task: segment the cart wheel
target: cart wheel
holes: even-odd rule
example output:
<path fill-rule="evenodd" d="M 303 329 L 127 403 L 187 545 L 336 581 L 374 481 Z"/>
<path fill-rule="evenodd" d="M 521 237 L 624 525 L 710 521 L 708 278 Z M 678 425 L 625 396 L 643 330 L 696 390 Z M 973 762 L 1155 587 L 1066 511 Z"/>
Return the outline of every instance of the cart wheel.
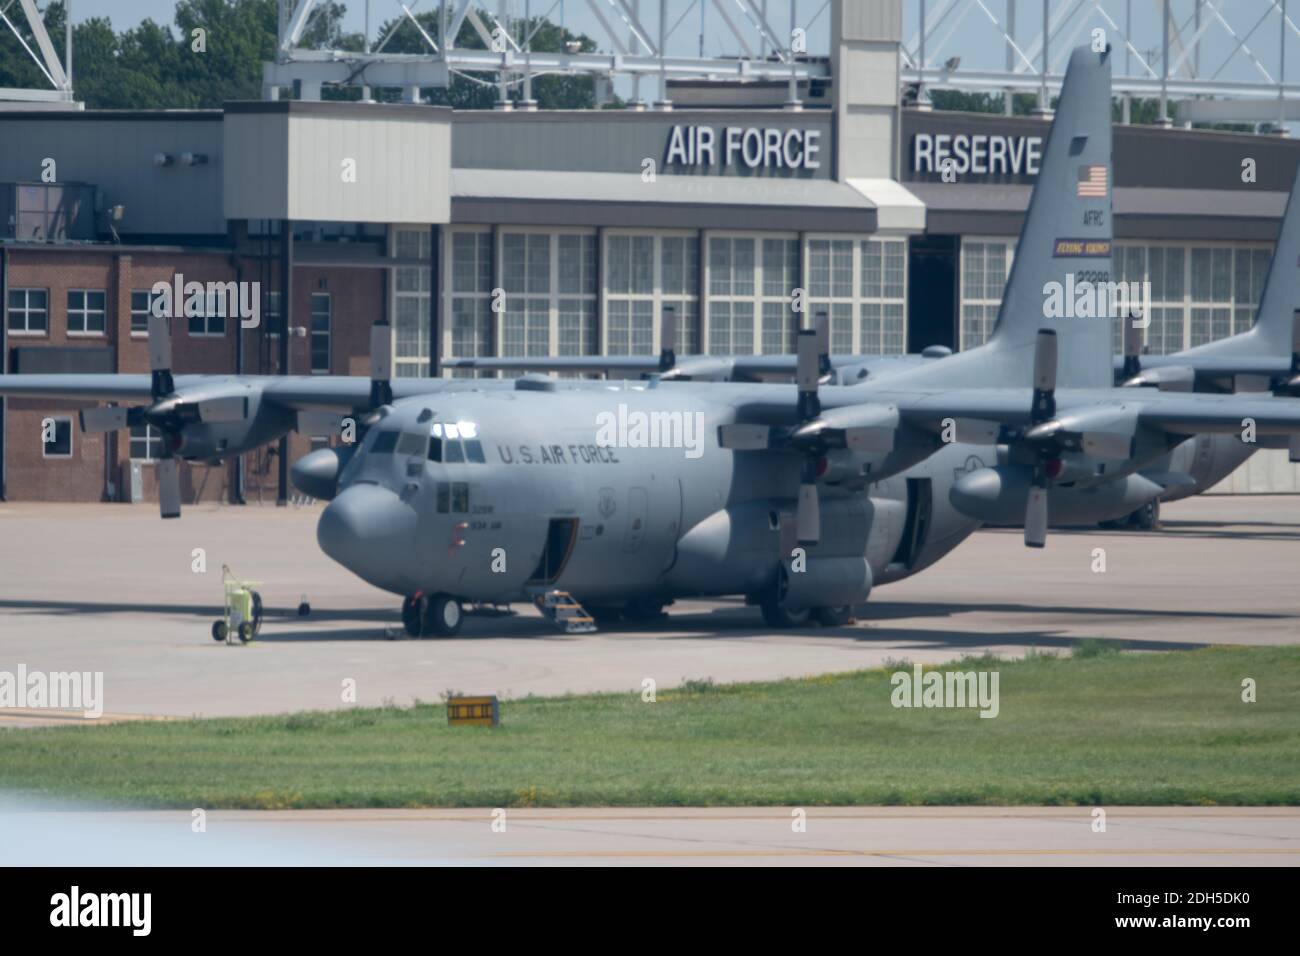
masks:
<path fill-rule="evenodd" d="M 260 629 L 263 621 L 263 604 L 261 596 L 259 592 L 251 591 L 252 609 L 252 628 L 254 634 L 260 633 Z"/>
<path fill-rule="evenodd" d="M 211 630 L 211 634 L 214 641 L 223 642 L 227 639 L 228 633 L 228 626 L 224 620 L 218 620 L 213 623 Z"/>
<path fill-rule="evenodd" d="M 311 605 L 306 601 L 302 601 L 299 605 L 297 611 L 298 617 L 308 617 L 311 611 Z"/>
<path fill-rule="evenodd" d="M 238 635 L 241 642 L 246 644 L 252 640 L 254 635 L 254 630 L 251 622 L 246 621 L 239 624 Z"/>

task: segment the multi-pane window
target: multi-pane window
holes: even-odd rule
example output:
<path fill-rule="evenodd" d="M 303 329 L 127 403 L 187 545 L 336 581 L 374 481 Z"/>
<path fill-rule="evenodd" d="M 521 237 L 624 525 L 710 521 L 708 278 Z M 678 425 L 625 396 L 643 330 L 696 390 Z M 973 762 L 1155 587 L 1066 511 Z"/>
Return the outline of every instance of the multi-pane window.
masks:
<path fill-rule="evenodd" d="M 832 354 L 897 354 L 905 351 L 906 239 L 811 238 L 808 242 L 808 309 L 813 316 L 824 311 L 829 319 Z"/>
<path fill-rule="evenodd" d="M 152 306 L 152 292 L 148 290 L 140 290 L 136 289 L 131 291 L 130 331 L 133 334 L 148 334 L 148 323 Z"/>
<path fill-rule="evenodd" d="M 557 355 L 592 355 L 599 351 L 597 313 L 597 263 L 598 259 L 597 238 L 595 234 L 573 234 L 563 233 L 558 236 L 558 287 L 557 316 L 558 326 Z"/>
<path fill-rule="evenodd" d="M 859 303 L 860 314 L 858 352 L 866 354 L 900 354 L 906 351 L 906 322 L 905 317 L 907 240 L 862 240 L 860 247 L 861 270 L 860 274 Z"/>
<path fill-rule="evenodd" d="M 393 268 L 394 374 L 398 377 L 426 377 L 429 373 L 430 351 L 431 345 L 429 333 L 431 270 L 428 265 L 403 265 Z M 394 256 L 400 259 L 430 261 L 433 236 L 429 229 L 395 229 Z"/>
<path fill-rule="evenodd" d="M 311 357 L 311 373 L 316 374 L 328 374 L 331 370 L 331 314 L 332 306 L 331 295 L 326 292 L 312 293 L 311 300 L 310 349 Z"/>
<path fill-rule="evenodd" d="M 793 236 L 739 236 L 711 235 L 708 240 L 709 334 L 708 351 L 719 354 L 752 354 L 757 349 L 765 353 L 786 353 L 792 351 L 799 322 L 794 306 L 800 271 L 798 238 Z"/>
<path fill-rule="evenodd" d="M 1127 290 L 1142 296 L 1150 314 L 1144 334 L 1144 348 L 1149 354 L 1169 354 L 1248 330 L 1253 323 L 1269 265 L 1272 249 L 1263 245 L 1213 245 L 1197 243 L 1151 245 L 1124 243 L 1114 245 L 1112 260 L 1113 281 L 1129 284 Z M 1015 244 L 1001 240 L 965 240 L 962 246 L 961 312 L 963 349 L 984 341 L 996 316 Z M 1112 327 L 1112 346 L 1117 353 L 1123 349 L 1121 317 L 1115 315 Z M 1149 283 L 1149 302 L 1145 302 L 1142 283 Z M 1007 248 L 1005 259 L 1000 256 L 998 247 Z"/>
<path fill-rule="evenodd" d="M 48 333 L 48 290 L 31 288 L 10 288 L 8 299 L 8 330 L 11 334 L 22 335 L 35 335 Z"/>
<path fill-rule="evenodd" d="M 72 289 L 67 292 L 67 311 L 68 333 L 72 335 L 104 335 L 106 324 L 106 305 L 107 299 L 105 290 Z"/>
<path fill-rule="evenodd" d="M 145 425 L 130 426 L 130 439 L 129 458 L 144 461 L 156 461 L 162 456 L 162 433 L 146 423 Z"/>
<path fill-rule="evenodd" d="M 605 243 L 606 281 L 606 354 L 652 354 L 664 345 L 660 340 L 663 314 L 667 308 L 673 308 L 675 315 L 675 350 L 679 355 L 699 352 L 699 242 L 695 235 L 608 232 Z"/>
<path fill-rule="evenodd" d="M 447 297 L 451 329 L 450 354 L 456 357 L 484 357 L 492 354 L 493 334 L 493 314 L 491 310 L 492 272 L 492 233 L 486 230 L 474 231 L 460 229 L 452 231 L 447 245 L 449 258 L 448 271 L 453 279 Z M 458 370 L 452 374 L 470 378 L 474 372 Z"/>
<path fill-rule="evenodd" d="M 188 295 L 184 306 L 189 336 L 220 336 L 225 334 L 227 317 L 227 298 L 217 290 L 213 290 L 205 295 L 202 305 L 196 308 L 188 301 Z"/>
<path fill-rule="evenodd" d="M 961 300 L 960 349 L 968 349 L 983 344 L 992 332 L 996 322 L 1006 281 L 1015 253 L 1016 241 L 1003 239 L 973 240 L 963 239 L 961 243 Z"/>

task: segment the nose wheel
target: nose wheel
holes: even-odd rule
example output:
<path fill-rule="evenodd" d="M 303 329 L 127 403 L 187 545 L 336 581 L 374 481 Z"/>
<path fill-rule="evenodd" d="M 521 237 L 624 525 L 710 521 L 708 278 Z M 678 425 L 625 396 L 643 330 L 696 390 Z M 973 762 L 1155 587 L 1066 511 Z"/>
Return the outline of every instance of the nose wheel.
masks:
<path fill-rule="evenodd" d="M 421 592 L 405 598 L 402 608 L 402 621 L 407 634 L 414 638 L 434 636 L 439 637 L 452 637 L 459 633 L 463 619 L 463 612 L 460 603 L 455 597 L 441 593 L 427 596 Z"/>

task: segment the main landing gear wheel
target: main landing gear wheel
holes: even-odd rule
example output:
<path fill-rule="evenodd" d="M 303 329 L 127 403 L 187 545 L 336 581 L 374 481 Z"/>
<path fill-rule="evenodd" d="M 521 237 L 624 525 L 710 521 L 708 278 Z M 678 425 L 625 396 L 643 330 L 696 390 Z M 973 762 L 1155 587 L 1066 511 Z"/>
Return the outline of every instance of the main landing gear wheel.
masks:
<path fill-rule="evenodd" d="M 852 618 L 852 607 L 847 605 L 835 607 L 819 607 L 814 609 L 813 614 L 820 625 L 828 627 L 845 626 Z"/>
<path fill-rule="evenodd" d="M 422 592 L 406 597 L 403 603 L 401 615 L 404 628 L 408 636 L 415 638 L 424 637 L 429 602 Z"/>
<path fill-rule="evenodd" d="M 1149 502 L 1141 508 L 1131 514 L 1129 520 L 1133 528 L 1142 531 L 1150 531 L 1159 528 L 1160 508 L 1160 501 L 1156 499 Z"/>
<path fill-rule="evenodd" d="M 786 572 L 783 567 L 779 573 L 775 585 L 761 598 L 760 605 L 764 622 L 770 627 L 778 629 L 798 628 L 806 626 L 812 618 L 813 612 L 811 608 L 792 609 L 785 606 L 784 601 L 788 588 Z"/>
<path fill-rule="evenodd" d="M 459 633 L 463 618 L 462 608 L 458 600 L 446 594 L 438 594 L 429 599 L 426 613 L 425 632 L 440 637 L 452 637 Z"/>

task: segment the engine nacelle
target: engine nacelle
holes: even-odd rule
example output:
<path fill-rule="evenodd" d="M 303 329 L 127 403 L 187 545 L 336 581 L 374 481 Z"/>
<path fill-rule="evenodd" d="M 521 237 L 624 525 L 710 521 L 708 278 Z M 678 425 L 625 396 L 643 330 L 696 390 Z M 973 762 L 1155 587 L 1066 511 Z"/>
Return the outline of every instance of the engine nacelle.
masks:
<path fill-rule="evenodd" d="M 349 445 L 342 448 L 324 448 L 310 453 L 296 460 L 290 470 L 291 481 L 295 488 L 313 498 L 330 501 L 337 493 L 339 475 L 355 452 L 356 445 Z"/>
<path fill-rule="evenodd" d="M 869 563 L 864 557 L 809 558 L 803 570 L 789 570 L 786 576 L 787 587 L 784 603 L 788 608 L 799 609 L 813 607 L 836 607 L 859 604 L 866 601 L 873 583 Z"/>
<path fill-rule="evenodd" d="M 979 469 L 964 475 L 955 482 L 950 492 L 950 502 L 961 513 L 986 523 L 1000 525 L 1018 525 L 1023 524 L 1032 471 L 1029 467 L 1011 464 Z M 1160 485 L 1140 475 L 1133 474 L 1084 488 L 1052 486 L 1048 494 L 1048 521 L 1053 524 L 1092 523 L 1117 519 L 1133 512 L 1160 495 L 1163 489 Z"/>

